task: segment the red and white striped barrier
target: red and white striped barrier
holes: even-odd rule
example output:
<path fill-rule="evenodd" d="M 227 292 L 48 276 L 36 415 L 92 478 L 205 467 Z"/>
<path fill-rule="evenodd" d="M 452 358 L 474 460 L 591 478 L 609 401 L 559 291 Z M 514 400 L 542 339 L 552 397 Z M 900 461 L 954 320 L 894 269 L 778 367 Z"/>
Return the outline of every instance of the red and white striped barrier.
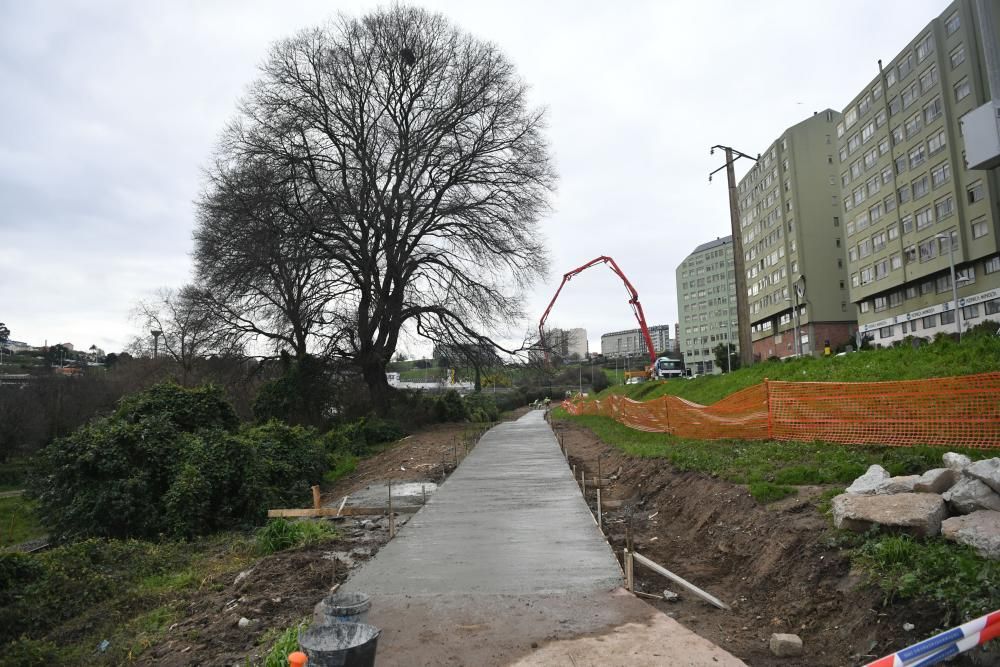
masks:
<path fill-rule="evenodd" d="M 864 667 L 928 667 L 1000 636 L 1000 609 L 913 645 L 907 648 L 869 663 Z"/>

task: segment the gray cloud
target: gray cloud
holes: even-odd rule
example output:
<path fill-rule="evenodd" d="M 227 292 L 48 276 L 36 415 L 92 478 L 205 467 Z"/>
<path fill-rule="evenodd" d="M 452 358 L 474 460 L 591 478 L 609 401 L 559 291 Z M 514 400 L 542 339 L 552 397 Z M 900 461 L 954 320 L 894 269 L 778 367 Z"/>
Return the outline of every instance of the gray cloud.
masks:
<path fill-rule="evenodd" d="M 730 143 L 750 153 L 762 150 L 784 128 L 825 107 L 839 108 L 876 74 L 876 58 L 890 58 L 947 3 L 927 0 L 846 1 L 832 5 L 783 0 L 769 3 L 711 2 L 550 2 L 473 3 L 441 0 L 423 4 L 447 14 L 459 26 L 502 47 L 531 86 L 533 102 L 548 108 L 551 141 L 561 178 L 554 213 L 542 225 L 552 251 L 553 276 L 526 298 L 532 321 L 536 321 L 565 271 L 603 253 L 615 257 L 637 286 L 651 324 L 676 322 L 674 268 L 698 243 L 729 233 L 725 182 L 707 183 L 707 173 L 720 163 L 707 152 L 713 143 Z M 214 142 L 272 41 L 329 18 L 335 9 L 354 14 L 377 6 L 378 2 L 102 2 L 0 2 L 0 201 L 0 263 L 6 287 L 0 314 L 16 339 L 33 342 L 64 340 L 116 350 L 135 332 L 127 313 L 136 299 L 163 285 L 179 285 L 189 278 L 193 201 Z M 611 274 L 598 270 L 575 279 L 549 320 L 556 325 L 587 327 L 593 346 L 602 332 L 633 326 L 623 289 Z"/>

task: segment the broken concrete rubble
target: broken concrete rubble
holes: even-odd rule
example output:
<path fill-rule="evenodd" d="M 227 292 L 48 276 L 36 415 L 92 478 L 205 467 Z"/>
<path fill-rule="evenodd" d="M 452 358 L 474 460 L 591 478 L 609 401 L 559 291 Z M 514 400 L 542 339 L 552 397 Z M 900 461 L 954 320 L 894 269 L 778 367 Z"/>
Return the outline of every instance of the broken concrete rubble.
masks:
<path fill-rule="evenodd" d="M 964 474 L 969 477 L 979 480 L 991 488 L 994 492 L 1000 492 L 1000 458 L 991 458 L 978 461 L 970 465 L 964 470 Z"/>
<path fill-rule="evenodd" d="M 943 455 L 942 459 L 945 467 L 953 469 L 961 473 L 967 466 L 971 464 L 971 459 L 965 455 L 952 452 L 948 452 Z"/>
<path fill-rule="evenodd" d="M 779 633 L 775 633 L 770 636 L 769 647 L 774 655 L 780 657 L 789 657 L 801 655 L 803 648 L 803 643 L 800 637 L 794 634 Z"/>
<path fill-rule="evenodd" d="M 870 495 L 875 493 L 879 484 L 885 480 L 890 478 L 890 474 L 881 466 L 876 464 L 869 467 L 867 471 L 861 476 L 854 480 L 850 487 L 847 488 L 846 493 L 854 495 Z"/>
<path fill-rule="evenodd" d="M 952 487 L 942 495 L 952 512 L 960 514 L 968 514 L 980 510 L 1000 510 L 1000 494 L 995 493 L 992 489 L 978 479 L 962 478 Z"/>
<path fill-rule="evenodd" d="M 929 470 L 922 474 L 914 485 L 913 491 L 917 492 L 942 494 L 950 488 L 960 479 L 960 473 L 954 469 L 950 468 L 938 468 Z"/>
<path fill-rule="evenodd" d="M 875 489 L 875 495 L 885 495 L 903 493 L 913 493 L 915 484 L 921 479 L 918 475 L 891 477 L 878 483 Z"/>
<path fill-rule="evenodd" d="M 1000 511 L 980 510 L 967 515 L 946 519 L 942 524 L 942 536 L 950 540 L 973 547 L 980 556 L 996 560 L 1000 559 Z"/>
<path fill-rule="evenodd" d="M 865 532 L 875 525 L 896 529 L 918 536 L 933 536 L 939 534 L 942 520 L 947 516 L 945 504 L 940 495 L 925 493 L 904 493 L 889 495 L 864 496 L 844 493 L 834 498 L 832 502 L 835 527 L 860 532 Z"/>

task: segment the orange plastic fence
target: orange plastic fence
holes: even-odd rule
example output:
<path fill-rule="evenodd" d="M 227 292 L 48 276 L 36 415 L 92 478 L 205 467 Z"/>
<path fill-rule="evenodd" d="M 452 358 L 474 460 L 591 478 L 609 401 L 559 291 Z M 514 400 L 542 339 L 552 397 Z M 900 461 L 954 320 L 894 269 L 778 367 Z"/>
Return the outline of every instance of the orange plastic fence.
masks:
<path fill-rule="evenodd" d="M 600 400 L 568 400 L 562 405 L 572 414 L 596 414 L 612 418 L 634 429 L 669 433 L 682 437 L 705 439 L 768 439 L 795 441 L 819 440 L 847 444 L 870 444 L 899 446 L 928 445 L 985 448 L 1000 448 L 1000 372 L 980 375 L 907 381 L 860 383 L 834 383 L 767 381 L 736 393 L 710 406 L 704 406 L 673 396 L 666 396 L 641 403 L 615 394 Z"/>

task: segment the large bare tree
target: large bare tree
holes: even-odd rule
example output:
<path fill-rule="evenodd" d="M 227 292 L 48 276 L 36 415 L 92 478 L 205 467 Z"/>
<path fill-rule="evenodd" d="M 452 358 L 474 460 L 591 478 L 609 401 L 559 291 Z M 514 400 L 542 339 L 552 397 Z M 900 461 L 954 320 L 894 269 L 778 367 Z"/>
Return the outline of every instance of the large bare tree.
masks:
<path fill-rule="evenodd" d="M 492 341 L 491 334 L 510 327 L 522 317 L 521 294 L 546 271 L 545 251 L 537 227 L 555 180 L 543 132 L 543 113 L 528 104 L 525 85 L 496 46 L 459 32 L 440 15 L 398 6 L 355 19 L 344 17 L 327 26 L 306 31 L 275 46 L 222 139 L 202 206 L 204 212 L 217 203 L 218 185 L 226 176 L 266 165 L 282 205 L 280 225 L 297 239 L 307 238 L 323 265 L 318 279 L 327 295 L 313 330 L 325 355 L 351 362 L 362 372 L 378 410 L 386 409 L 389 391 L 384 372 L 404 325 L 431 338 L 446 330 L 463 339 Z M 200 262 L 199 272 L 207 282 L 225 285 L 225 261 Z"/>

